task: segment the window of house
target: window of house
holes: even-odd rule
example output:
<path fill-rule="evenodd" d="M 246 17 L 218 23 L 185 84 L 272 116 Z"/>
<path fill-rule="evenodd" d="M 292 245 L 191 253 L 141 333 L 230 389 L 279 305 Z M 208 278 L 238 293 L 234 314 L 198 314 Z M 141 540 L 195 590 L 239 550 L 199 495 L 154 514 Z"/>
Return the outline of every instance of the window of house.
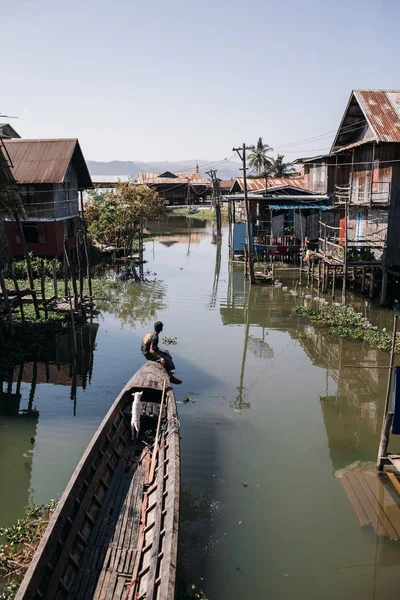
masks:
<path fill-rule="evenodd" d="M 39 237 L 38 224 L 36 223 L 23 223 L 22 227 L 27 244 L 38 244 L 39 242 Z"/>
<path fill-rule="evenodd" d="M 315 184 L 317 180 L 317 165 L 315 164 L 313 164 L 312 171 L 312 184 Z"/>
<path fill-rule="evenodd" d="M 326 169 L 325 162 L 321 163 L 321 183 L 324 183 L 325 181 L 326 173 Z"/>
<path fill-rule="evenodd" d="M 34 204 L 36 201 L 36 193 L 35 186 L 31 185 L 23 185 L 19 187 L 19 189 L 20 193 L 23 204 Z"/>
<path fill-rule="evenodd" d="M 70 183 L 68 182 L 64 182 L 63 185 L 64 192 L 65 196 L 65 200 L 68 201 L 70 196 Z"/>

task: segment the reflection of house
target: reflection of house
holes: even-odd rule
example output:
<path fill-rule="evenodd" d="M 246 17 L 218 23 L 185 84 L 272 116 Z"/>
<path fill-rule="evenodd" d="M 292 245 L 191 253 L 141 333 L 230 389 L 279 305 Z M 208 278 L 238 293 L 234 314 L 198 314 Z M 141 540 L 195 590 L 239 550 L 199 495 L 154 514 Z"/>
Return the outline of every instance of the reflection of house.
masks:
<path fill-rule="evenodd" d="M 366 461 L 374 461 L 379 442 L 383 405 L 387 380 L 387 370 L 372 367 L 368 368 L 359 368 L 364 365 L 379 364 L 380 351 L 368 346 L 363 348 L 361 357 L 353 342 L 334 338 L 322 330 L 311 327 L 308 330 L 308 337 L 300 337 L 298 340 L 314 365 L 324 368 L 337 386 L 336 395 L 326 395 L 320 398 L 323 417 L 327 435 L 330 454 L 334 471 L 344 468 L 355 460 Z M 356 368 L 349 368 L 344 365 L 356 365 Z"/>
<path fill-rule="evenodd" d="M 63 241 L 66 236 L 70 248 L 75 247 L 79 212 L 78 204 L 80 191 L 93 186 L 88 169 L 77 139 L 32 140 L 16 139 L 4 140 L 8 160 L 12 166 L 12 173 L 17 183 L 28 219 L 23 224 L 24 233 L 29 248 L 35 255 L 48 256 L 57 256 L 63 254 Z M 23 255 L 23 247 L 14 222 L 8 221 L 4 224 L 13 256 Z"/>
<path fill-rule="evenodd" d="M 139 173 L 137 177 L 138 184 L 144 184 L 156 189 L 159 194 L 167 200 L 169 205 L 197 204 L 205 202 L 210 195 L 212 190 L 211 182 L 207 179 L 203 179 L 199 173 L 179 173 L 175 174 L 169 171 L 162 173 Z"/>

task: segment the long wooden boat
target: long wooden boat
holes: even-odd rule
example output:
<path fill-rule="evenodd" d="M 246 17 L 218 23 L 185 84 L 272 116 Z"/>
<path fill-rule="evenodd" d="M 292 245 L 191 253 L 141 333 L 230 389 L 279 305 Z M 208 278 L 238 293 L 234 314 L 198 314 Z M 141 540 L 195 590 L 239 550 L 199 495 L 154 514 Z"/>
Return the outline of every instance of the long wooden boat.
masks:
<path fill-rule="evenodd" d="M 108 600 L 173 600 L 175 592 L 179 515 L 180 466 L 179 425 L 174 394 L 164 368 L 156 362 L 147 362 L 130 380 L 116 399 L 94 436 L 70 480 L 60 500 L 16 596 L 16 600 L 81 600 L 85 599 Z M 139 436 L 133 442 L 131 433 L 130 418 L 133 392 L 143 390 L 142 413 Z M 163 393 L 164 381 L 167 389 Z"/>

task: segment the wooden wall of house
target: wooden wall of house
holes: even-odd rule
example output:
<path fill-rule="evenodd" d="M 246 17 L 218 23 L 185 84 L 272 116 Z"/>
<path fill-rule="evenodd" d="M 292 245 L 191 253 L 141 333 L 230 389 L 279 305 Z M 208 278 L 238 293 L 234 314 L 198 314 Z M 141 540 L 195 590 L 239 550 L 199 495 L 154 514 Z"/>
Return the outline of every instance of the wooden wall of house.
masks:
<path fill-rule="evenodd" d="M 400 266 L 400 162 L 393 162 L 392 171 L 392 181 L 388 220 L 389 223 L 388 228 L 387 240 L 386 263 L 393 266 Z M 400 160 L 400 148 L 395 147 L 394 156 L 394 160 Z"/>
<path fill-rule="evenodd" d="M 63 183 L 55 184 L 53 187 L 54 191 L 55 213 L 56 218 L 59 218 L 71 216 L 77 216 L 79 213 L 79 201 L 78 180 L 76 172 L 73 166 L 69 164 Z"/>
<path fill-rule="evenodd" d="M 382 249 L 376 249 L 370 248 L 374 255 L 376 260 L 382 260 L 387 236 L 388 220 L 388 211 L 375 207 L 371 208 L 366 206 L 350 206 L 348 212 L 348 230 L 347 235 L 349 243 L 349 247 L 362 248 L 369 248 L 369 244 L 365 241 L 367 237 L 375 246 L 382 246 Z"/>
<path fill-rule="evenodd" d="M 304 166 L 304 174 L 306 189 L 322 194 L 327 193 L 328 166 L 324 160 L 320 160 L 313 163 L 306 163 Z"/>

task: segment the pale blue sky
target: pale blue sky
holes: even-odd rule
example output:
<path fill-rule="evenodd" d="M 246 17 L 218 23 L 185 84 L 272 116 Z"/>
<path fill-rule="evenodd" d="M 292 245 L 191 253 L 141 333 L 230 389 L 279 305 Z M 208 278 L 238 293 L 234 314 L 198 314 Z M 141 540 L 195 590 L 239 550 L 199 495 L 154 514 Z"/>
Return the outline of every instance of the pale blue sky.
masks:
<path fill-rule="evenodd" d="M 331 131 L 337 128 L 352 88 L 400 88 L 400 0 L 302 0 L 240 2 L 236 0 L 171 1 L 99 0 L 3 0 L 0 7 L 2 56 L 0 112 L 20 116 L 11 122 L 23 137 L 78 137 L 86 158 L 94 160 L 177 160 L 194 158 L 216 160 L 232 155 L 231 147 L 243 142 L 254 143 L 260 135 L 272 146 L 290 158 L 327 148 L 332 137 L 305 144 L 283 145 Z"/>

